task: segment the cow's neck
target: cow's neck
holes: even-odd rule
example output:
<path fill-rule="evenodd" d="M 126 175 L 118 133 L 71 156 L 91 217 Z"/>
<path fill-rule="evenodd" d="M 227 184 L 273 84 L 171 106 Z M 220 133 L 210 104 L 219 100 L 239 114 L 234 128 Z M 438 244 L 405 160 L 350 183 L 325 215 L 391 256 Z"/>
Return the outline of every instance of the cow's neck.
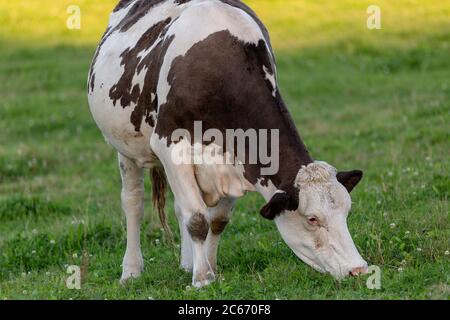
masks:
<path fill-rule="evenodd" d="M 287 192 L 294 188 L 295 179 L 301 167 L 313 161 L 304 148 L 300 150 L 295 146 L 288 144 L 286 145 L 281 145 L 279 149 L 283 148 L 288 151 L 284 157 L 280 159 L 280 166 L 279 171 L 277 174 L 268 177 L 264 176 L 260 176 L 254 185 L 257 190 L 268 202 L 276 192 L 283 191 Z"/>
<path fill-rule="evenodd" d="M 294 187 L 294 181 L 301 167 L 314 161 L 313 160 L 301 138 L 297 129 L 281 97 L 278 94 L 277 104 L 275 110 L 279 111 L 272 116 L 276 119 L 276 127 L 279 131 L 279 170 L 275 174 L 268 176 L 261 175 L 261 169 L 263 165 L 252 166 L 250 170 L 252 177 L 252 182 L 257 190 L 268 200 L 272 197 L 274 193 L 281 190 L 286 191 Z"/>

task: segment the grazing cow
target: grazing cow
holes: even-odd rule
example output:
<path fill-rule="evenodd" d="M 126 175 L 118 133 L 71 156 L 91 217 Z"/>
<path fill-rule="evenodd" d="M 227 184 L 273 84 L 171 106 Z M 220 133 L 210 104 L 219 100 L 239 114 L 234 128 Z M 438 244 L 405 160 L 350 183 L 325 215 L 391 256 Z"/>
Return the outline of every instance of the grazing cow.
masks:
<path fill-rule="evenodd" d="M 144 193 L 143 170 L 150 169 L 152 177 L 153 200 L 165 227 L 164 200 L 166 180 L 173 192 L 182 241 L 181 248 L 181 267 L 193 272 L 193 286 L 200 287 L 215 280 L 217 248 L 220 236 L 229 220 L 229 214 L 236 200 L 250 191 L 258 191 L 268 203 L 259 211 L 264 218 L 274 220 L 283 239 L 299 258 L 319 271 L 331 273 L 336 278 L 363 273 L 368 266 L 358 253 L 347 227 L 346 220 L 351 204 L 349 193 L 361 179 L 362 171 L 338 172 L 325 162 L 314 161 L 302 141 L 283 101 L 277 85 L 276 66 L 267 30 L 252 10 L 239 0 L 121 0 L 111 15 L 109 25 L 98 47 L 89 73 L 88 96 L 91 113 L 107 141 L 117 150 L 122 183 L 121 199 L 127 226 L 127 244 L 123 264 L 122 282 L 140 275 L 144 267 L 140 244 L 140 222 L 142 218 Z M 237 153 L 234 141 L 221 144 L 216 138 L 230 129 L 246 133 L 251 132 L 276 131 L 268 146 L 245 141 L 244 153 Z M 246 161 L 257 149 L 270 149 L 282 162 L 273 172 L 263 160 Z M 213 160 L 233 160 L 229 161 L 175 161 L 180 148 L 195 153 L 200 145 L 201 155 L 208 153 Z M 197 122 L 202 123 L 201 134 L 211 130 L 215 133 L 206 142 L 188 139 L 195 134 Z M 184 133 L 174 136 L 181 128 Z"/>

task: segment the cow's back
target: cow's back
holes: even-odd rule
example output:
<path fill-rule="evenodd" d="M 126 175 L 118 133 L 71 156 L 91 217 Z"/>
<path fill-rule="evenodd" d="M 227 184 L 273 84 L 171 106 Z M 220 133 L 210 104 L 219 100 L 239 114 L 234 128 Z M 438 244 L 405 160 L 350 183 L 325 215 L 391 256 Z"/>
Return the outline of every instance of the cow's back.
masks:
<path fill-rule="evenodd" d="M 88 84 L 90 108 L 96 122 L 107 140 L 120 152 L 146 165 L 154 157 L 149 146 L 149 141 L 156 125 L 168 128 L 177 126 L 176 119 L 164 119 L 173 125 L 164 126 L 158 114 L 166 107 L 172 106 L 169 100 L 177 97 L 178 92 L 173 87 L 173 80 L 177 78 L 175 65 L 182 71 L 184 65 L 177 60 L 192 53 L 193 49 L 202 50 L 201 59 L 208 59 L 207 51 L 216 51 L 215 59 L 210 63 L 225 63 L 234 57 L 220 56 L 220 52 L 227 52 L 223 46 L 233 46 L 233 42 L 223 40 L 235 39 L 237 42 L 255 47 L 261 46 L 266 56 L 271 60 L 270 46 L 265 29 L 251 10 L 237 0 L 122 0 L 111 15 L 109 25 L 98 48 L 91 67 Z M 184 81 L 213 81 L 213 79 L 202 79 L 202 75 L 209 78 L 212 74 L 198 69 L 188 74 L 184 71 Z M 175 117 L 182 117 L 183 113 L 192 114 L 189 110 L 178 110 Z M 192 96 L 202 97 L 202 92 L 188 92 Z M 270 60 L 266 67 L 270 69 L 274 61 Z M 186 92 L 179 92 L 179 95 L 187 97 Z M 166 117 L 172 114 L 165 112 Z"/>

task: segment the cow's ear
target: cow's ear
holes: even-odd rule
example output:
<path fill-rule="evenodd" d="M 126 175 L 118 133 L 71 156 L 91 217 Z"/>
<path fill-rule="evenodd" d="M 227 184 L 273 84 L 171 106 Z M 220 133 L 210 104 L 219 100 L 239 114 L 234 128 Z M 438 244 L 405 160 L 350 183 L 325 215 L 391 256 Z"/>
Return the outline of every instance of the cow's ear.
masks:
<path fill-rule="evenodd" d="M 353 171 L 339 172 L 337 174 L 337 179 L 347 190 L 350 193 L 357 184 L 359 183 L 363 176 L 363 172 L 360 170 L 351 170 Z"/>
<path fill-rule="evenodd" d="M 269 202 L 260 210 L 260 214 L 267 219 L 272 220 L 281 213 L 286 210 L 293 210 L 297 209 L 298 205 L 298 199 L 296 202 L 293 193 L 289 193 L 283 191 L 283 192 L 276 192 Z"/>

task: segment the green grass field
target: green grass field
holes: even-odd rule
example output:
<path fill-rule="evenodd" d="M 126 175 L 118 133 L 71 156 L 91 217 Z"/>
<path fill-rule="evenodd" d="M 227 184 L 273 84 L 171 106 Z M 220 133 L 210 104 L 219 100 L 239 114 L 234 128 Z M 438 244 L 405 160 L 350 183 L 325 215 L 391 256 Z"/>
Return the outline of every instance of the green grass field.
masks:
<path fill-rule="evenodd" d="M 150 186 L 147 181 L 146 209 L 142 243 L 146 267 L 141 278 L 124 287 L 118 282 L 125 245 L 124 218 L 120 208 L 120 182 L 115 152 L 107 145 L 92 119 L 87 106 L 86 85 L 88 67 L 115 1 L 63 0 L 21 0 L 0 2 L 0 299 L 359 299 L 450 299 L 449 215 L 450 7 L 450 2 L 433 0 L 341 0 L 247 0 L 271 31 L 278 62 L 280 86 L 301 134 L 314 157 L 329 162 L 341 170 L 359 168 L 365 171 L 365 178 L 352 194 L 354 203 L 348 226 L 362 255 L 370 263 L 382 268 L 381 290 L 366 289 L 366 276 L 335 281 L 330 276 L 318 273 L 298 260 L 282 240 L 273 223 L 262 219 L 258 212 L 264 201 L 258 194 L 251 194 L 239 201 L 230 224 L 224 233 L 219 251 L 219 281 L 206 288 L 195 290 L 190 287 L 191 276 L 179 269 L 179 250 L 166 244 L 160 225 L 150 206 Z M 65 287 L 66 265 L 82 265 L 84 278 L 81 290 L 70 290 Z M 382 30 L 366 29 L 367 7 L 374 2 L 382 9 Z M 66 29 L 68 4 L 79 4 L 82 15 L 82 30 Z M 168 208 L 172 230 L 178 231 L 170 199 Z"/>

